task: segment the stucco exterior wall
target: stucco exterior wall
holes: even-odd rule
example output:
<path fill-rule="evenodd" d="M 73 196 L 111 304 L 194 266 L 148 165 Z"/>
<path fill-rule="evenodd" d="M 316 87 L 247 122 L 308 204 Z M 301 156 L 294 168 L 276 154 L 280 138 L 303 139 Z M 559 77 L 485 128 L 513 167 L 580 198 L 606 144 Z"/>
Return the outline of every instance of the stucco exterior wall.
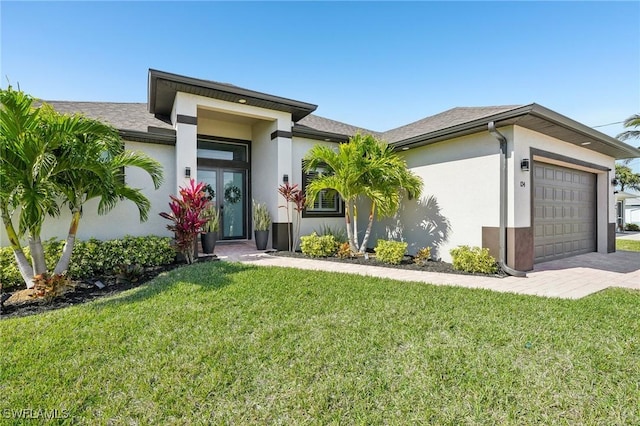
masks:
<path fill-rule="evenodd" d="M 278 198 L 277 188 L 279 184 L 278 173 L 276 166 L 278 159 L 278 148 L 276 143 L 272 141 L 270 136 L 272 132 L 276 130 L 276 122 L 261 121 L 253 126 L 253 139 L 251 145 L 251 179 L 252 197 L 258 202 L 267 204 L 273 222 L 276 221 L 278 213 Z"/>
<path fill-rule="evenodd" d="M 200 134 L 245 140 L 252 140 L 252 126 L 246 124 L 223 121 L 198 117 L 197 129 L 197 133 Z"/>
<path fill-rule="evenodd" d="M 421 198 L 417 200 L 404 200 L 398 214 L 394 218 L 380 220 L 374 226 L 374 233 L 369 244 L 373 248 L 378 238 L 402 240 L 409 243 L 408 253 L 413 254 L 422 247 L 430 246 L 435 257 L 450 261 L 449 250 L 459 245 L 482 246 L 482 226 L 495 227 L 499 226 L 500 163 L 499 144 L 493 136 L 487 132 L 475 134 L 405 151 L 401 154 L 405 159 L 409 168 L 424 180 L 424 190 Z M 512 138 L 512 129 L 499 129 L 511 142 Z"/>
<path fill-rule="evenodd" d="M 87 201 L 83 209 L 83 215 L 78 230 L 78 239 L 85 240 L 90 238 L 105 239 L 121 238 L 126 235 L 140 236 L 151 235 L 171 236 L 166 227 L 167 221 L 159 216 L 159 212 L 168 210 L 169 194 L 173 193 L 173 189 L 176 180 L 175 161 L 175 150 L 173 146 L 125 141 L 125 147 L 130 150 L 142 152 L 160 162 L 164 168 L 164 182 L 159 189 L 155 190 L 151 179 L 146 172 L 136 168 L 129 168 L 125 171 L 127 184 L 132 187 L 142 189 L 145 195 L 151 201 L 151 208 L 148 215 L 148 221 L 140 223 L 138 210 L 133 203 L 125 201 L 120 202 L 114 209 L 104 216 L 99 216 L 97 212 L 98 200 Z M 66 206 L 62 206 L 60 216 L 56 218 L 48 218 L 45 223 L 42 234 L 43 239 L 55 238 L 62 239 L 66 238 L 71 218 L 70 211 Z M 8 242 L 4 228 L 0 233 L 0 246 L 7 246 Z M 17 216 L 14 222 L 17 227 Z"/>

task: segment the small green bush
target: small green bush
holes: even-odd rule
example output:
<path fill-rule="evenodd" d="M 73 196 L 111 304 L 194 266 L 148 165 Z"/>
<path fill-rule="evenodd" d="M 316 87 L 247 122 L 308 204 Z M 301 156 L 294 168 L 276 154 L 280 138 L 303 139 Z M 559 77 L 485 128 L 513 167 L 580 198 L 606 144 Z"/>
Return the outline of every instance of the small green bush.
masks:
<path fill-rule="evenodd" d="M 640 231 L 640 226 L 636 225 L 638 224 L 631 223 L 627 223 L 625 227 L 625 230 L 630 231 Z"/>
<path fill-rule="evenodd" d="M 419 265 L 423 266 L 430 260 L 431 256 L 431 248 L 429 247 L 425 247 L 418 250 L 414 258 L 414 262 Z"/>
<path fill-rule="evenodd" d="M 488 248 L 471 247 L 464 245 L 450 250 L 453 261 L 453 269 L 471 273 L 483 273 L 490 274 L 498 272 L 498 266 L 494 257 L 489 254 Z"/>
<path fill-rule="evenodd" d="M 111 274 L 121 265 L 139 265 L 143 267 L 158 266 L 173 263 L 175 256 L 175 252 L 171 245 L 171 239 L 167 237 L 148 236 L 140 237 L 127 236 L 121 239 L 102 241 L 95 239 L 91 239 L 84 241 L 76 241 L 67 275 L 74 279 L 82 279 L 107 273 Z M 22 287 L 23 283 L 12 252 L 10 247 L 0 248 L 0 280 L 5 291 L 13 288 Z M 45 259 L 48 269 L 52 271 L 62 252 L 64 241 L 53 239 L 44 242 Z M 29 249 L 25 247 L 25 253 L 30 261 Z"/>
<path fill-rule="evenodd" d="M 301 237 L 301 243 L 300 245 L 302 253 L 311 257 L 328 257 L 334 255 L 338 247 L 338 244 L 333 235 L 329 235 L 319 236 L 315 231 L 310 235 Z"/>
<path fill-rule="evenodd" d="M 384 240 L 378 240 L 377 245 L 374 250 L 376 252 L 376 256 L 379 261 L 390 264 L 400 264 L 405 254 L 408 244 L 405 242 L 392 241 Z"/>

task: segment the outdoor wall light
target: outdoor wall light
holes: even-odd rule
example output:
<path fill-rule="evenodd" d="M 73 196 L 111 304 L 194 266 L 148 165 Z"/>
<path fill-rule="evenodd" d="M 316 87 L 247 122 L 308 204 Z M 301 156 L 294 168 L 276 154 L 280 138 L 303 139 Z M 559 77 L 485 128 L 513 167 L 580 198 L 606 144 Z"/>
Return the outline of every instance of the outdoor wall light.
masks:
<path fill-rule="evenodd" d="M 288 174 L 284 174 L 282 179 L 283 183 L 287 183 L 289 182 L 289 178 Z"/>
<path fill-rule="evenodd" d="M 530 160 L 527 158 L 523 158 L 525 159 L 522 159 L 520 164 L 521 168 L 522 171 L 526 172 L 530 170 Z"/>
<path fill-rule="evenodd" d="M 191 176 L 191 171 L 190 167 L 185 167 L 185 177 L 190 178 Z"/>
<path fill-rule="evenodd" d="M 612 186 L 617 186 L 618 184 L 618 180 L 617 178 L 613 178 L 611 181 Z"/>

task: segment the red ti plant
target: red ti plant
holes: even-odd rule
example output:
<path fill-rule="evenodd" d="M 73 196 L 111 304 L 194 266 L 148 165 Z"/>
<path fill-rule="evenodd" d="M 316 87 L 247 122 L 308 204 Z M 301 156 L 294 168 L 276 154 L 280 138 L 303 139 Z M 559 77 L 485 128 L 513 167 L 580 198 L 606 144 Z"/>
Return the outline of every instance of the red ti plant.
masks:
<path fill-rule="evenodd" d="M 291 195 L 291 202 L 293 203 L 296 214 L 297 219 L 295 227 L 295 239 L 294 243 L 293 248 L 297 247 L 299 242 L 300 236 L 301 215 L 305 208 L 306 204 L 306 196 L 302 190 L 298 190 Z"/>
<path fill-rule="evenodd" d="M 205 184 L 201 182 L 196 185 L 192 178 L 188 187 L 180 187 L 179 193 L 180 198 L 170 195 L 171 201 L 169 205 L 172 213 L 161 212 L 160 216 L 171 221 L 167 228 L 175 233 L 175 246 L 176 250 L 183 254 L 187 263 L 190 264 L 195 261 L 194 248 L 196 239 L 206 221 L 203 218 L 202 213 L 208 202 L 207 194 L 203 191 Z"/>
<path fill-rule="evenodd" d="M 288 182 L 279 186 L 278 191 L 283 197 L 285 200 L 285 206 L 278 206 L 286 208 L 287 216 L 287 226 L 290 222 L 291 224 L 289 205 L 293 200 L 294 194 L 301 192 L 296 183 L 292 187 Z M 292 240 L 292 236 L 290 232 L 288 232 L 288 247 L 289 251 L 292 251 L 293 244 Z"/>

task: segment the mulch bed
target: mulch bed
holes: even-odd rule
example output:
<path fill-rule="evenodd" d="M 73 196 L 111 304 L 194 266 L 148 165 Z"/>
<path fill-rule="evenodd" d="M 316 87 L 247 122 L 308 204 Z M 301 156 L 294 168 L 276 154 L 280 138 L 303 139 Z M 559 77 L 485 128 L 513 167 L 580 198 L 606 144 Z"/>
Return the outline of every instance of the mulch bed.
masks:
<path fill-rule="evenodd" d="M 278 251 L 270 253 L 272 255 L 286 257 L 304 258 L 309 259 L 344 263 L 373 266 L 377 266 L 389 268 L 408 270 L 415 270 L 427 272 L 435 272 L 465 275 L 485 276 L 498 278 L 502 278 L 507 276 L 502 270 L 495 274 L 468 273 L 461 271 L 455 270 L 451 264 L 446 262 L 430 260 L 423 265 L 416 264 L 412 256 L 405 256 L 400 264 L 396 265 L 389 264 L 378 261 L 374 255 L 370 254 L 368 259 L 362 256 L 351 258 L 325 257 L 317 258 L 312 258 L 299 252 Z"/>
<path fill-rule="evenodd" d="M 186 266 L 185 263 L 174 263 L 167 265 L 146 268 L 137 281 L 131 282 L 117 279 L 116 275 L 106 275 L 75 282 L 73 288 L 69 291 L 49 301 L 39 298 L 31 298 L 24 296 L 15 302 L 8 300 L 4 303 L 0 312 L 0 319 L 31 315 L 84 303 L 99 298 L 116 294 L 129 289 L 139 287 L 156 277 L 163 272 Z M 215 257 L 200 258 L 198 262 L 219 260 Z M 101 290 L 94 284 L 98 281 L 105 285 Z M 21 288 L 13 293 L 27 292 Z"/>
<path fill-rule="evenodd" d="M 11 299 L 4 303 L 0 312 L 0 319 L 25 316 L 62 308 L 87 302 L 99 298 L 116 294 L 126 290 L 140 286 L 151 280 L 163 272 L 185 266 L 185 263 L 175 263 L 158 267 L 146 268 L 140 278 L 135 282 L 131 282 L 120 280 L 114 275 L 105 275 L 73 283 L 75 287 L 68 292 L 49 301 L 38 298 L 28 298 L 12 303 Z M 470 274 L 455 270 L 450 263 L 439 261 L 429 261 L 422 265 L 416 264 L 411 256 L 405 256 L 400 265 L 391 265 L 376 260 L 374 255 L 370 255 L 368 259 L 361 257 L 341 259 L 337 257 L 323 258 L 312 258 L 316 260 L 374 266 L 399 269 L 467 275 L 487 276 L 500 278 L 507 276 L 502 272 L 492 275 L 484 274 Z M 277 256 L 312 259 L 299 252 L 276 251 L 269 254 Z M 198 262 L 218 260 L 215 256 L 210 258 L 200 258 Z M 95 286 L 98 280 L 106 286 L 101 289 Z"/>

